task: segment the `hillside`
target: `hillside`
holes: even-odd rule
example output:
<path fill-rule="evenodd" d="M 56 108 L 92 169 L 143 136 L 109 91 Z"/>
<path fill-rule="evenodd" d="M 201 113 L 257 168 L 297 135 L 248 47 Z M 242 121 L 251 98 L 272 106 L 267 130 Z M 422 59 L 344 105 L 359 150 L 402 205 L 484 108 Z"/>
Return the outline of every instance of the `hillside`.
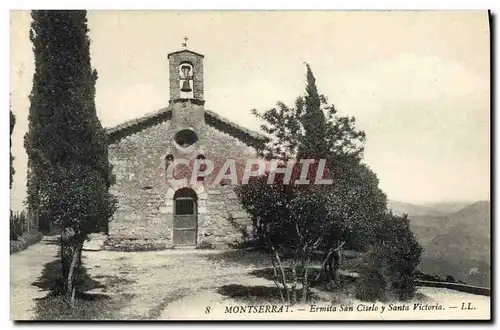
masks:
<path fill-rule="evenodd" d="M 435 208 L 431 206 L 414 204 L 392 200 L 388 200 L 388 208 L 391 209 L 394 214 L 401 215 L 405 213 L 411 216 L 434 215 L 443 215 L 444 213 Z"/>
<path fill-rule="evenodd" d="M 432 203 L 426 204 L 426 206 L 442 213 L 451 213 L 456 212 L 470 205 L 471 203 L 470 201 L 466 202 L 462 201 L 457 201 L 455 202 L 442 202 Z"/>
<path fill-rule="evenodd" d="M 420 266 L 420 270 L 424 273 L 441 276 L 451 275 L 457 280 L 461 280 L 469 284 L 490 287 L 490 203 L 486 201 L 481 201 L 469 205 L 455 212 L 444 213 L 426 206 L 417 209 L 412 205 L 406 209 L 400 208 L 397 212 L 409 214 L 411 221 L 411 227 L 417 238 L 424 248 L 424 252 Z M 423 212 L 427 209 L 431 210 L 427 213 Z"/>

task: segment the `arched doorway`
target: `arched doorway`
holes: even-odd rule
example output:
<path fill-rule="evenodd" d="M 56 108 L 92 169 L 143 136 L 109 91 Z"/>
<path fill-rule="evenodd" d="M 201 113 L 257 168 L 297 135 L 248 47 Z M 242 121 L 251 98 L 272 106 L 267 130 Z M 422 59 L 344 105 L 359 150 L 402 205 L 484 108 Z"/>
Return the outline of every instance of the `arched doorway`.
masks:
<path fill-rule="evenodd" d="M 181 188 L 175 192 L 174 197 L 173 209 L 174 213 L 173 220 L 173 246 L 196 246 L 197 240 L 197 195 L 195 191 L 189 188 Z"/>

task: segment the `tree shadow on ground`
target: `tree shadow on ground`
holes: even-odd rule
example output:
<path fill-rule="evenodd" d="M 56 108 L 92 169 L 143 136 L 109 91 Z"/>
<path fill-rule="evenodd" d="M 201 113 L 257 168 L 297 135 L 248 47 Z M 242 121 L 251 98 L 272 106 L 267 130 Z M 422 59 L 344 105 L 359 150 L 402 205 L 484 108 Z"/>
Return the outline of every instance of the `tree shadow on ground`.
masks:
<path fill-rule="evenodd" d="M 123 284 L 130 284 L 135 282 L 113 276 L 102 276 L 98 279 L 105 279 L 106 284 L 91 278 L 88 273 L 86 268 L 82 263 L 76 282 L 77 290 L 73 304 L 68 297 L 64 295 L 64 283 L 61 268 L 61 260 L 58 258 L 45 265 L 39 278 L 31 284 L 45 291 L 50 291 L 45 297 L 36 299 L 35 316 L 36 320 L 84 320 L 115 319 L 117 312 L 124 307 L 133 295 L 124 293 L 117 297 L 112 299 L 109 295 L 103 294 L 107 291 L 107 287 L 112 286 L 118 283 Z M 102 293 L 89 292 L 98 288 Z"/>
<path fill-rule="evenodd" d="M 266 267 L 271 265 L 271 261 L 270 257 L 263 252 L 258 250 L 251 249 L 247 250 L 236 249 L 234 250 L 228 250 L 221 253 L 214 254 L 210 254 L 205 256 L 210 262 L 219 263 L 235 264 L 241 266 L 249 266 L 258 268 L 262 267 Z"/>
<path fill-rule="evenodd" d="M 249 303 L 283 303 L 280 293 L 280 290 L 276 287 L 258 285 L 256 286 L 248 286 L 236 284 L 228 284 L 220 287 L 217 291 L 220 294 L 240 302 Z M 316 301 L 320 298 L 310 291 L 309 296 L 309 301 Z M 300 302 L 302 298 L 302 290 L 297 290 L 297 298 Z"/>
<path fill-rule="evenodd" d="M 308 271 L 308 280 L 311 287 L 315 287 L 319 289 L 324 289 L 326 284 L 328 284 L 328 280 L 325 273 L 321 268 L 317 267 L 311 267 Z M 249 274 L 256 277 L 263 278 L 270 281 L 273 281 L 275 276 L 274 274 L 274 270 L 271 266 L 267 268 L 263 268 L 252 271 Z M 339 286 L 343 287 L 352 284 L 356 282 L 356 278 L 350 276 L 346 276 L 340 275 Z M 285 277 L 290 280 L 292 273 L 291 268 L 284 266 Z M 301 279 L 303 278 L 303 274 L 298 271 L 298 278 Z M 281 278 L 280 274 L 278 269 L 278 277 Z"/>
<path fill-rule="evenodd" d="M 339 281 L 332 285 L 328 280 L 323 270 L 319 267 L 311 267 L 309 270 L 309 276 L 308 276 L 311 289 L 315 289 L 321 292 L 327 293 L 332 296 L 334 300 L 356 296 L 356 291 L 361 284 L 360 279 L 349 275 L 340 274 Z M 403 301 L 407 300 L 422 301 L 428 301 L 430 298 L 421 292 L 415 292 L 413 296 L 407 299 L 401 299 L 395 291 L 389 289 L 386 293 L 385 301 Z M 273 267 L 254 270 L 248 274 L 250 275 L 265 279 L 270 281 L 274 281 L 274 272 Z M 291 277 L 291 268 L 284 268 L 285 274 L 288 282 Z M 299 281 L 302 281 L 302 276 L 299 271 L 298 276 Z M 371 301 L 367 299 L 364 301 Z"/>
<path fill-rule="evenodd" d="M 61 269 L 61 260 L 58 258 L 44 265 L 41 276 L 31 284 L 45 291 L 49 291 L 49 295 L 60 295 L 64 293 L 64 286 Z M 79 296 L 88 291 L 99 288 L 104 288 L 104 285 L 97 281 L 90 278 L 84 265 L 81 265 L 79 271 L 79 275 L 76 281 L 77 288 L 78 288 L 77 293 Z"/>
<path fill-rule="evenodd" d="M 317 296 L 319 300 L 324 300 L 333 302 L 340 302 L 345 299 L 349 299 L 355 295 L 357 283 L 358 279 L 350 276 L 341 275 L 338 282 L 332 285 L 321 267 L 310 267 L 308 271 L 308 276 L 309 286 L 312 294 Z M 274 281 L 274 271 L 272 267 L 254 270 L 248 274 L 265 280 Z M 290 282 L 292 275 L 291 268 L 285 267 L 284 269 L 287 282 Z M 296 275 L 301 287 L 303 279 L 303 274 L 299 270 Z M 278 281 L 280 284 L 281 278 L 280 271 L 278 269 Z"/>

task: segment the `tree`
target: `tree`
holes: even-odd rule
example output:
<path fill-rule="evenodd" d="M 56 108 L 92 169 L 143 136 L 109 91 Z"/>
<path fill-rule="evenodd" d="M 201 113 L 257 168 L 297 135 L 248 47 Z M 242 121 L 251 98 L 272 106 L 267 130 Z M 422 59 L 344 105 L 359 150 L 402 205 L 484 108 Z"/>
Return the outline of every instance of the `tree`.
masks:
<path fill-rule="evenodd" d="M 306 93 L 296 99 L 294 107 L 290 107 L 281 102 L 277 102 L 277 106 L 262 113 L 253 108 L 252 113 L 264 122 L 260 128 L 272 137 L 270 144 L 264 149 L 263 154 L 266 158 L 295 159 L 320 159 L 325 158 L 341 165 L 349 161 L 359 162 L 362 158 L 366 136 L 364 132 L 356 128 L 356 121 L 354 117 L 344 116 L 339 115 L 333 104 L 328 104 L 327 98 L 318 92 L 313 74 L 310 66 L 306 63 L 307 73 L 307 80 Z"/>
<path fill-rule="evenodd" d="M 9 108 L 10 114 L 10 188 L 12 188 L 13 177 L 15 173 L 15 170 L 13 166 L 13 162 L 15 158 L 12 155 L 12 150 L 11 152 L 12 144 L 12 134 L 15 126 L 16 118 L 15 116 Z"/>
<path fill-rule="evenodd" d="M 61 229 L 61 250 L 62 272 L 65 283 L 65 292 L 73 298 L 76 292 L 75 281 L 81 260 L 83 244 L 89 233 L 95 232 L 106 226 L 108 221 L 116 206 L 116 201 L 108 191 L 114 179 L 108 159 L 106 135 L 96 113 L 94 97 L 97 72 L 91 68 L 86 11 L 55 11 L 37 10 L 31 12 L 32 20 L 30 34 L 35 57 L 35 68 L 32 91 L 30 97 L 29 130 L 25 137 L 25 145 L 28 155 L 28 203 L 30 214 L 46 223 L 51 222 L 58 224 Z"/>
<path fill-rule="evenodd" d="M 302 301 L 306 302 L 309 287 L 308 272 L 311 255 L 314 250 L 321 247 L 327 250 L 330 273 L 338 273 L 338 262 L 334 263 L 343 246 L 348 243 L 352 245 L 370 242 L 373 238 L 377 220 L 386 209 L 386 196 L 378 187 L 378 181 L 374 173 L 361 162 L 366 133 L 355 128 L 355 117 L 339 116 L 333 105 L 329 105 L 325 96 L 318 92 L 310 66 L 306 64 L 307 74 L 306 94 L 297 98 L 294 107 L 289 107 L 281 102 L 277 102 L 277 107 L 260 113 L 254 109 L 252 113 L 265 122 L 261 128 L 273 138 L 262 154 L 266 159 L 279 158 L 287 162 L 297 162 L 301 159 L 313 159 L 314 163 L 310 168 L 308 179 L 314 180 L 314 173 L 321 159 L 326 160 L 328 175 L 335 180 L 332 185 L 293 185 L 282 184 L 283 175 L 268 186 L 267 181 L 269 173 L 237 189 L 237 193 L 246 210 L 252 215 L 261 235 L 272 253 L 273 261 L 280 271 L 275 271 L 288 301 L 296 302 L 297 279 L 301 277 L 302 287 Z M 289 286 L 283 266 L 284 257 L 289 259 L 291 283 Z M 300 164 L 293 169 L 301 169 Z"/>
<path fill-rule="evenodd" d="M 16 118 L 14 114 L 12 112 L 9 104 L 10 118 L 10 190 L 12 187 L 13 179 L 15 172 L 15 170 L 13 166 L 14 158 L 12 155 L 12 135 L 15 125 Z M 13 238 L 18 236 L 12 234 L 12 231 L 13 223 L 11 219 L 11 241 Z M 10 218 L 12 219 L 13 218 L 12 209 L 10 212 Z"/>

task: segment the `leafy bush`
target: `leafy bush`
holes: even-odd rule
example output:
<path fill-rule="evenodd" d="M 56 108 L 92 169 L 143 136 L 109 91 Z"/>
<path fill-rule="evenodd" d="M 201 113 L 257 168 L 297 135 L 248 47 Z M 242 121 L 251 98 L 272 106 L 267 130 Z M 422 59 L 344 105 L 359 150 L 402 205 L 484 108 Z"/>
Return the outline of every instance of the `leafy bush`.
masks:
<path fill-rule="evenodd" d="M 372 247 L 370 251 L 366 256 L 365 266 L 362 268 L 360 282 L 356 293 L 357 299 L 368 300 L 382 300 L 389 295 L 393 295 L 400 300 L 404 300 L 411 299 L 415 292 L 415 282 L 418 272 L 417 267 L 420 262 L 421 256 L 423 249 L 418 243 L 414 235 L 410 229 L 408 216 L 396 216 L 388 213 L 384 218 L 381 224 L 378 243 Z"/>
<path fill-rule="evenodd" d="M 386 296 L 386 289 L 387 283 L 382 273 L 377 269 L 368 267 L 364 269 L 356 287 L 356 298 L 361 300 L 368 301 L 375 301 L 379 300 L 381 301 L 385 300 Z"/>
<path fill-rule="evenodd" d="M 10 254 L 16 253 L 25 249 L 31 245 L 32 245 L 38 242 L 43 238 L 43 234 L 40 231 L 36 230 L 32 230 L 23 234 L 16 239 L 18 240 L 11 240 L 10 243 Z"/>
<path fill-rule="evenodd" d="M 386 218 L 386 227 L 385 234 L 387 235 L 383 246 L 388 258 L 388 272 L 390 275 L 391 290 L 395 293 L 398 299 L 403 300 L 412 298 L 416 290 L 414 283 L 417 273 L 417 267 L 420 262 L 423 249 L 419 244 L 410 228 L 410 221 L 407 215 L 401 216 L 391 215 Z"/>

